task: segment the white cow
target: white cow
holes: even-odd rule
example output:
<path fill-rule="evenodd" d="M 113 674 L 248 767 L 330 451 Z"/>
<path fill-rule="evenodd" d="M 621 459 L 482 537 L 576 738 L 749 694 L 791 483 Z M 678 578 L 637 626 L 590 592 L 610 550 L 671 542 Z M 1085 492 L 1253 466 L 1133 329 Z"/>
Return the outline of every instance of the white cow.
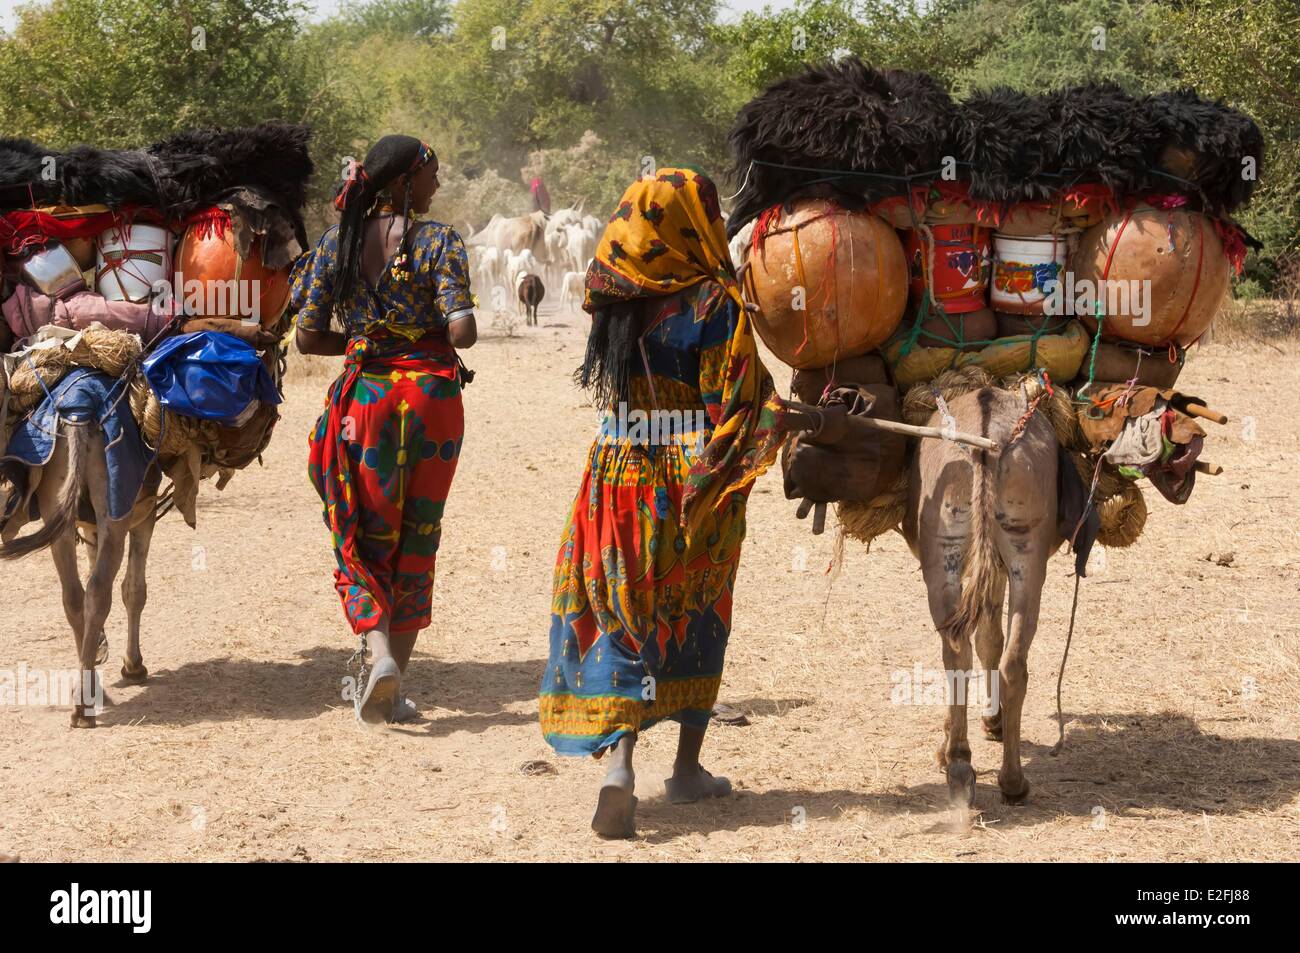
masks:
<path fill-rule="evenodd" d="M 536 258 L 530 250 L 525 250 L 516 254 L 507 252 L 504 278 L 507 286 L 513 290 L 517 290 L 520 277 L 527 273 L 541 274 L 541 269 Z"/>
<path fill-rule="evenodd" d="M 564 273 L 561 285 L 560 306 L 562 311 L 571 304 L 576 309 L 581 307 L 584 296 L 585 272 L 577 271 L 572 271 Z"/>
<path fill-rule="evenodd" d="M 570 207 L 557 210 L 550 215 L 546 223 L 546 236 L 549 241 L 562 229 L 575 224 L 580 225 L 583 220 L 580 207 Z"/>
<path fill-rule="evenodd" d="M 476 279 L 482 288 L 486 289 L 489 293 L 492 288 L 501 283 L 502 269 L 502 252 L 496 247 L 487 246 L 475 248 L 471 250 L 475 260 Z"/>
<path fill-rule="evenodd" d="M 568 268 L 572 270 L 580 269 L 594 255 L 596 248 L 596 238 L 580 225 L 575 225 L 565 229 L 566 240 L 563 258 Z"/>
<path fill-rule="evenodd" d="M 569 270 L 576 266 L 571 261 L 567 261 L 568 231 L 570 227 L 581 224 L 582 216 L 579 208 L 572 207 L 555 210 L 547 219 L 545 229 L 545 241 L 547 252 L 547 279 L 553 282 L 558 280 L 565 270 Z"/>
<path fill-rule="evenodd" d="M 545 215 L 538 211 L 527 215 L 511 218 L 495 215 L 483 229 L 466 240 L 467 245 L 473 247 L 493 247 L 516 254 L 528 250 L 540 261 L 547 260 L 546 234 L 547 222 Z"/>

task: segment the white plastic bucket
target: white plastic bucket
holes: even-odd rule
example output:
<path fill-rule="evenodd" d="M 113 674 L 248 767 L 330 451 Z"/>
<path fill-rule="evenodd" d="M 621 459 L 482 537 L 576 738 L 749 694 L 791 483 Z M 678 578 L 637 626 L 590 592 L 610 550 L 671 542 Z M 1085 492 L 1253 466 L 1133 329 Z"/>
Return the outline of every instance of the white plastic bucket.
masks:
<path fill-rule="evenodd" d="M 1043 314 L 1047 293 L 1044 289 L 1051 282 L 1063 280 L 1066 263 L 1067 247 L 1064 238 L 1051 235 L 1013 237 L 995 233 L 993 240 L 993 273 L 990 291 L 990 302 L 993 310 L 1015 314 Z"/>
<path fill-rule="evenodd" d="M 155 281 L 171 280 L 173 237 L 167 229 L 151 225 L 133 224 L 119 228 L 113 227 L 100 234 L 97 240 L 96 267 L 96 291 L 108 300 L 122 300 L 138 303 L 149 302 Z"/>

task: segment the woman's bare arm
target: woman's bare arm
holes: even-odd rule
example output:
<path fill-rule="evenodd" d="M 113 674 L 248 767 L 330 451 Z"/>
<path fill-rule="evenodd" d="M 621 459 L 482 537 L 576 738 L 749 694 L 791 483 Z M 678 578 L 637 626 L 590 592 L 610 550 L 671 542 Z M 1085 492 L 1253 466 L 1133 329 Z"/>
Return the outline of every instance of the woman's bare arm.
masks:
<path fill-rule="evenodd" d="M 332 356 L 341 355 L 345 353 L 348 340 L 347 336 L 339 332 L 310 330 L 301 326 L 296 330 L 295 341 L 298 351 L 303 354 L 310 355 Z"/>
<path fill-rule="evenodd" d="M 473 346 L 477 339 L 476 315 L 472 312 L 451 322 L 447 330 L 449 343 L 456 349 L 465 349 Z"/>

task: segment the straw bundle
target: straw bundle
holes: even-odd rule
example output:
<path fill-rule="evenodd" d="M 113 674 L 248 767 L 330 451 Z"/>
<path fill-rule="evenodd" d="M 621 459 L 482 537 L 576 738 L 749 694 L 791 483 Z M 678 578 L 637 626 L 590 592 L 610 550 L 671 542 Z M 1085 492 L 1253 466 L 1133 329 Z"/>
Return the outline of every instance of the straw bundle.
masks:
<path fill-rule="evenodd" d="M 875 538 L 891 530 L 900 529 L 905 514 L 908 488 L 908 475 L 905 469 L 890 488 L 865 503 L 855 502 L 844 502 L 837 504 L 837 515 L 844 534 L 869 546 Z"/>
<path fill-rule="evenodd" d="M 39 405 L 47 393 L 74 367 L 88 367 L 120 378 L 141 356 L 142 348 L 139 338 L 130 332 L 111 330 L 95 323 L 81 332 L 73 347 L 57 346 L 34 349 L 17 365 L 9 382 L 11 409 L 21 415 Z"/>

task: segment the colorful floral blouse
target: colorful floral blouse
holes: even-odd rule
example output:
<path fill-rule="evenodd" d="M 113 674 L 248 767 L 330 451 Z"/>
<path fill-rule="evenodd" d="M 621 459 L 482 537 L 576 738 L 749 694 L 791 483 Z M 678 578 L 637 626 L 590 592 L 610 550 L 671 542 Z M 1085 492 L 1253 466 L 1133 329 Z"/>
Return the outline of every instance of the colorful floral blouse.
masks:
<path fill-rule="evenodd" d="M 362 280 L 344 305 L 343 330 L 350 338 L 367 337 L 379 353 L 399 351 L 422 339 L 445 342 L 447 325 L 474 310 L 467 256 L 463 242 L 453 227 L 433 221 L 413 225 L 409 238 L 409 261 L 395 255 L 372 288 Z M 334 280 L 338 252 L 337 225 L 325 232 L 313 251 L 296 262 L 291 277 L 292 304 L 298 312 L 298 327 L 315 331 L 328 331 L 335 303 Z"/>

